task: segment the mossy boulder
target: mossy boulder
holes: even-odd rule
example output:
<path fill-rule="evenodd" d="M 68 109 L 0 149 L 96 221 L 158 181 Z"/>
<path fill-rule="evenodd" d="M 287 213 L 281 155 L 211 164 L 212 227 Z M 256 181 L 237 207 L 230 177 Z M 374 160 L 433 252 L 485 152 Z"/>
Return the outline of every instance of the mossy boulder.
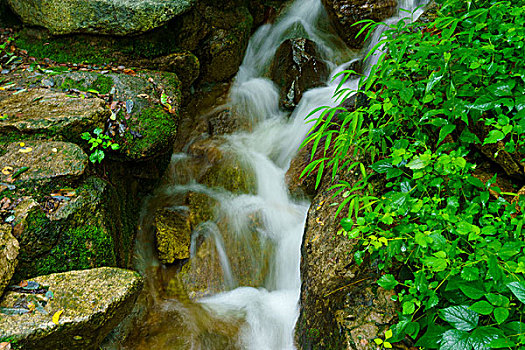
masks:
<path fill-rule="evenodd" d="M 170 264 L 178 260 L 186 259 L 190 257 L 191 228 L 189 216 L 187 211 L 180 211 L 165 209 L 157 211 L 155 215 L 156 240 L 156 244 L 159 260 L 165 264 Z"/>
<path fill-rule="evenodd" d="M 15 277 L 19 279 L 57 272 L 61 272 L 107 266 L 126 265 L 121 262 L 121 258 L 129 253 L 133 248 L 125 238 L 125 233 L 120 222 L 120 212 L 114 188 L 104 180 L 96 178 L 89 178 L 73 191 L 69 200 L 61 202 L 59 206 L 52 211 L 43 212 L 41 205 L 33 205 L 24 217 L 17 217 L 15 223 L 23 226 L 17 229 L 21 248 L 20 261 Z"/>
<path fill-rule="evenodd" d="M 12 138 L 16 135 L 28 136 L 38 134 L 53 137 L 57 136 L 67 140 L 78 141 L 81 133 L 87 130 L 92 130 L 97 127 L 103 127 L 105 121 L 110 115 L 103 100 L 96 98 L 83 99 L 71 96 L 65 93 L 46 89 L 39 88 L 28 90 L 15 95 L 11 92 L 5 91 L 0 91 L 0 114 L 8 116 L 0 121 L 0 139 Z"/>
<path fill-rule="evenodd" d="M 13 275 L 18 262 L 17 258 L 19 251 L 19 244 L 15 237 L 12 234 L 12 229 L 10 225 L 3 224 L 5 225 L 0 225 L 0 297 L 3 293 L 4 289 L 8 284 L 10 280 Z"/>
<path fill-rule="evenodd" d="M 124 36 L 149 31 L 162 25 L 176 16 L 181 14 L 191 8 L 196 0 L 108 0 L 104 1 L 88 0 L 70 0 L 66 2 L 59 0 L 7 0 L 11 7 L 21 18 L 26 25 L 45 27 L 54 35 L 60 35 L 74 33 L 89 33 Z"/>
<path fill-rule="evenodd" d="M 4 167 L 4 171 L 0 175 L 0 180 L 4 182 L 14 177 L 19 181 L 48 181 L 59 178 L 77 179 L 84 174 L 88 161 L 88 157 L 80 147 L 74 144 L 65 142 L 43 141 L 26 141 L 24 142 L 14 142 L 7 145 L 5 154 L 0 157 L 0 162 Z"/>
<path fill-rule="evenodd" d="M 212 24 L 212 29 L 204 41 L 200 43 L 196 51 L 201 63 L 201 79 L 205 82 L 213 82 L 226 80 L 236 74 L 244 56 L 245 51 L 247 47 L 253 24 L 253 19 L 247 8 L 243 7 L 239 7 L 227 12 L 215 11 L 207 7 L 205 12 L 206 20 Z"/>
<path fill-rule="evenodd" d="M 37 283 L 42 292 L 50 291 L 54 295 L 35 294 L 30 296 L 24 293 L 8 292 L 0 305 L 1 307 L 25 309 L 24 307 L 29 301 L 38 302 L 44 309 L 18 315 L 12 315 L 0 314 L 0 342 L 8 340 L 27 350 L 37 349 L 42 350 L 77 349 L 87 350 L 96 349 L 105 337 L 131 310 L 142 288 L 143 283 L 142 279 L 136 272 L 108 267 L 81 271 L 74 271 L 37 277 L 29 282 Z M 58 311 L 62 311 L 56 324 L 52 320 L 52 316 Z"/>
<path fill-rule="evenodd" d="M 93 89 L 101 93 L 113 92 L 113 101 L 120 101 L 126 105 L 115 111 L 117 119 L 111 122 L 112 135 L 115 141 L 121 146 L 118 153 L 127 159 L 134 161 L 157 157 L 170 151 L 172 143 L 176 135 L 181 101 L 181 83 L 175 73 L 142 71 L 134 75 L 118 74 L 105 74 L 90 72 L 76 72 L 59 75 L 54 78 L 57 86 L 65 90 L 74 88 L 79 90 L 86 91 Z M 163 98 L 169 99 L 170 111 L 167 111 L 167 105 L 162 103 Z"/>

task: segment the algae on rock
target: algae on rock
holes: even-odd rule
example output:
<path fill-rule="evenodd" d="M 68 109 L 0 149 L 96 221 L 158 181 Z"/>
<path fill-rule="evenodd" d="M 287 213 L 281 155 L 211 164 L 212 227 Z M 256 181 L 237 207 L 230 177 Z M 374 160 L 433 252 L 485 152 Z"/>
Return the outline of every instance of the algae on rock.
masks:
<path fill-rule="evenodd" d="M 145 32 L 159 27 L 176 16 L 181 14 L 190 9 L 194 4 L 196 0 L 108 0 L 104 1 L 88 0 L 69 0 L 65 2 L 61 0 L 8 0 L 11 7 L 22 19 L 25 24 L 47 28 L 52 34 L 57 35 L 76 33 L 87 33 L 123 36 Z"/>
<path fill-rule="evenodd" d="M 1 297 L 5 288 L 8 284 L 10 280 L 13 275 L 18 262 L 17 258 L 19 251 L 19 244 L 15 237 L 12 234 L 12 230 L 11 226 L 7 224 L 2 224 L 4 225 L 0 225 L 0 297 Z"/>
<path fill-rule="evenodd" d="M 1 315 L 0 320 L 0 342 L 8 339 L 27 350 L 55 350 L 59 349 L 76 350 L 87 350 L 96 349 L 105 337 L 131 310 L 142 288 L 143 282 L 141 277 L 136 272 L 114 268 L 103 267 L 96 269 L 68 272 L 38 277 L 30 281 L 36 282 L 43 289 L 53 292 L 53 297 L 36 296 L 42 303 L 43 310 L 19 315 Z M 28 294 L 13 292 L 8 292 L 0 304 L 0 307 L 12 308 L 28 299 Z M 61 310 L 63 311 L 56 324 L 52 320 L 52 315 Z"/>

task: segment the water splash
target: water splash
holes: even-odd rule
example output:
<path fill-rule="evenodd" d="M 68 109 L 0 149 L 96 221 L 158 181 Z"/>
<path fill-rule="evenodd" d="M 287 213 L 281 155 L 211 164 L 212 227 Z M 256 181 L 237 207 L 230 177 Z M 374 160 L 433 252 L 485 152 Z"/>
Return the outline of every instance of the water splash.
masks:
<path fill-rule="evenodd" d="M 234 194 L 221 188 L 212 188 L 196 183 L 180 172 L 189 157 L 185 154 L 173 155 L 168 184 L 157 196 L 165 196 L 164 202 L 188 192 L 203 193 L 216 201 L 215 214 L 217 221 L 227 222 L 227 230 L 210 221 L 200 224 L 192 235 L 191 256 L 196 257 L 199 240 L 208 237 L 214 242 L 224 279 L 223 292 L 199 300 L 198 304 L 188 304 L 185 308 L 168 301 L 159 303 L 167 310 L 176 310 L 183 314 L 183 323 L 191 335 L 189 340 L 184 340 L 184 348 L 208 350 L 220 349 L 222 345 L 211 346 L 206 335 L 213 320 L 228 320 L 238 332 L 231 332 L 238 338 L 226 342 L 228 349 L 239 348 L 250 350 L 294 350 L 294 327 L 299 315 L 300 277 L 300 249 L 309 203 L 291 197 L 286 185 L 285 176 L 291 161 L 310 128 L 305 118 L 315 108 L 326 105 L 335 106 L 339 102 L 332 99 L 340 80 L 332 78 L 377 43 L 381 35 L 381 29 L 374 33 L 368 47 L 361 52 L 352 52 L 328 29 L 328 18 L 320 0 L 295 0 L 276 23 L 261 26 L 251 39 L 242 65 L 230 91 L 230 107 L 252 122 L 253 128 L 250 132 L 239 132 L 225 137 L 226 142 L 221 148 L 235 154 L 256 178 L 253 193 Z M 306 91 L 291 116 L 279 109 L 279 92 L 274 83 L 265 77 L 279 45 L 286 39 L 297 36 L 308 38 L 316 43 L 322 57 L 332 70 L 326 86 Z M 234 266 L 233 254 L 246 254 L 246 264 L 252 266 L 261 265 L 254 269 L 258 274 L 264 272 L 265 257 L 258 252 L 272 247 L 269 267 L 262 282 L 254 287 L 239 286 L 241 266 Z M 386 22 L 391 23 L 405 17 L 426 0 L 400 0 L 400 7 L 408 10 Z M 357 89 L 358 79 L 346 81 L 345 87 L 353 90 Z M 365 74 L 378 59 L 374 54 L 366 63 Z M 253 230 L 255 216 L 257 224 Z M 143 261 L 151 259 L 149 254 Z"/>

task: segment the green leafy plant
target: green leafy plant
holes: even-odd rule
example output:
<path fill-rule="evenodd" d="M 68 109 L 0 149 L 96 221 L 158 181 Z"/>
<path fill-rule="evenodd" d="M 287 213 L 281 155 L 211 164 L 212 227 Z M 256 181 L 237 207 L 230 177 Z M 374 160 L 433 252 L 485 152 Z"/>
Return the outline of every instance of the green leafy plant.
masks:
<path fill-rule="evenodd" d="M 405 341 L 427 349 L 462 350 L 498 348 L 520 348 L 525 345 L 525 259 L 523 234 L 525 199 L 519 190 L 522 183 L 525 148 L 525 1 L 478 1 L 444 0 L 436 18 L 428 23 L 402 21 L 390 26 L 381 42 L 386 49 L 369 75 L 360 80 L 358 95 L 365 100 L 352 111 L 341 107 L 316 109 L 321 112 L 305 142 L 312 144 L 312 161 L 303 174 L 317 172 L 316 185 L 320 183 L 324 171 L 331 168 L 332 178 L 348 172 L 359 175 L 359 181 L 340 181 L 331 187 L 341 199 L 337 214 L 347 210 L 347 217 L 342 219 L 340 233 L 359 242 L 353 258 L 359 265 L 369 256 L 384 273 L 377 283 L 385 289 L 394 290 L 401 309 L 389 343 Z M 333 98 L 344 100 L 356 92 L 343 88 L 342 83 Z M 483 177 L 478 170 L 483 163 L 493 171 Z M 363 21 L 367 29 L 373 29 L 378 23 Z M 509 184 L 505 190 L 500 187 L 500 179 Z M 405 272 L 402 277 L 397 272 L 402 267 Z M 314 160 L 320 149 L 322 156 Z"/>
<path fill-rule="evenodd" d="M 93 163 L 100 163 L 105 157 L 105 150 L 107 149 L 118 150 L 120 147 L 120 145 L 116 143 L 108 136 L 103 134 L 103 129 L 97 128 L 93 130 L 93 134 L 88 133 L 90 132 L 85 132 L 81 135 L 82 139 L 86 140 L 91 145 L 90 150 L 92 152 L 89 157 L 89 160 Z"/>

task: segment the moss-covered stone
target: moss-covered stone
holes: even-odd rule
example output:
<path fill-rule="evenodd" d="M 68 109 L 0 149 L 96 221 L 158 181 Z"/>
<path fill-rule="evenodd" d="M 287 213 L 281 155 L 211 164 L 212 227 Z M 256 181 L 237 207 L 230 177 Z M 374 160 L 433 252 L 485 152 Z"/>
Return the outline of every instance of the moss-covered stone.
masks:
<path fill-rule="evenodd" d="M 82 176 L 86 168 L 88 160 L 87 156 L 80 147 L 72 143 L 48 141 L 26 141 L 11 143 L 6 148 L 6 153 L 0 157 L 0 163 L 5 167 L 10 167 L 11 171 L 0 174 L 0 181 L 6 181 L 16 176 L 15 180 L 20 181 L 48 181 L 52 179 L 62 178 L 77 179 Z"/>
<path fill-rule="evenodd" d="M 15 237 L 12 234 L 12 229 L 10 225 L 2 224 L 4 225 L 0 225 L 0 297 L 3 293 L 4 289 L 8 284 L 15 270 L 16 266 L 18 262 L 17 258 L 19 251 L 19 244 Z"/>
<path fill-rule="evenodd" d="M 176 16 L 186 11 L 193 6 L 195 0 L 149 0 L 145 1 L 127 0 L 108 0 L 103 2 L 94 0 L 70 0 L 66 2 L 50 0 L 8 0 L 12 8 L 22 19 L 25 24 L 47 28 L 53 35 L 60 35 L 74 33 L 87 33 L 117 35 L 121 36 L 146 32 L 160 26 Z"/>
<path fill-rule="evenodd" d="M 123 248 L 119 246 L 122 233 L 118 216 L 120 212 L 113 187 L 102 179 L 90 178 L 74 191 L 75 195 L 67 202 L 58 207 L 55 211 L 45 214 L 38 206 L 34 207 L 25 220 L 21 233 L 20 243 L 21 247 L 20 263 L 15 274 L 15 278 L 19 279 L 52 273 L 106 266 L 116 266 L 119 252 L 124 249 L 132 249 L 132 245 Z"/>
<path fill-rule="evenodd" d="M 50 137 L 57 137 L 73 141 L 79 141 L 81 133 L 87 130 L 92 130 L 97 127 L 103 127 L 105 121 L 110 115 L 103 100 L 96 98 L 83 99 L 70 96 L 64 93 L 39 88 L 30 90 L 14 95 L 4 91 L 0 91 L 0 114 L 6 114 L 7 118 L 0 120 L 0 137 L 12 137 L 16 135 L 26 135 L 41 134 Z"/>
<path fill-rule="evenodd" d="M 129 124 L 130 128 L 139 133 L 143 137 L 136 137 L 131 134 L 124 134 L 121 152 L 131 159 L 150 158 L 169 151 L 170 146 L 176 135 L 177 129 L 175 118 L 164 110 L 160 105 L 142 110 L 138 117 Z"/>
<path fill-rule="evenodd" d="M 230 78 L 236 74 L 241 63 L 247 46 L 253 24 L 253 19 L 247 8 L 243 7 L 239 7 L 232 11 L 224 13 L 211 11 L 205 12 L 211 17 L 207 19 L 210 23 L 214 23 L 211 33 L 197 50 L 197 55 L 201 62 L 201 77 L 202 81 L 207 82 L 221 81 Z"/>
<path fill-rule="evenodd" d="M 159 260 L 165 264 L 170 264 L 178 260 L 186 259 L 190 257 L 191 227 L 188 213 L 164 209 L 156 212 L 155 217 L 155 225 L 156 231 L 155 235 L 156 239 L 156 244 Z"/>
<path fill-rule="evenodd" d="M 46 298 L 42 295 L 34 296 L 41 300 L 46 313 L 38 311 L 21 315 L 0 315 L 0 341 L 7 340 L 14 342 L 23 349 L 28 350 L 38 349 L 42 350 L 71 349 L 86 350 L 96 349 L 105 336 L 130 312 L 143 285 L 142 279 L 136 272 L 113 268 L 99 268 L 90 270 L 75 271 L 38 277 L 33 280 L 45 289 L 53 291 L 53 298 Z M 9 292 L 2 301 L 1 307 L 13 307 L 28 300 L 28 294 Z M 52 322 L 52 315 L 63 309 L 57 324 Z"/>

